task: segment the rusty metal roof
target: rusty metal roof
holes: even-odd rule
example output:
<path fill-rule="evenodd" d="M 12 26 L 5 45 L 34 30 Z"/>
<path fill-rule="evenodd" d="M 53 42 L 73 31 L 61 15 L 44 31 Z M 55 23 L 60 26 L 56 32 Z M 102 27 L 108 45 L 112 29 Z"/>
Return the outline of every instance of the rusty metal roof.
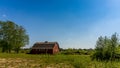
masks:
<path fill-rule="evenodd" d="M 50 42 L 44 41 L 46 42 L 37 42 L 33 45 L 32 49 L 53 49 L 54 45 L 57 44 L 59 48 L 59 46 L 57 42 Z"/>

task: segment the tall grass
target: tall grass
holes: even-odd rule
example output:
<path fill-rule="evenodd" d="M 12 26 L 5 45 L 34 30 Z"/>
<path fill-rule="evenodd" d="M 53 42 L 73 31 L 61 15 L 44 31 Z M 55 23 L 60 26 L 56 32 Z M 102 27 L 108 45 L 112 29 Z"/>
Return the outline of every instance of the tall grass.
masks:
<path fill-rule="evenodd" d="M 39 64 L 38 67 L 43 68 L 49 67 L 58 68 L 120 68 L 120 63 L 119 61 L 115 61 L 111 62 L 112 61 L 106 62 L 100 62 L 93 60 L 95 61 L 91 61 L 91 60 L 89 55 L 38 55 L 24 54 L 14 54 L 0 53 L 0 58 L 10 59 L 9 58 L 15 59 L 20 58 L 20 59 L 24 59 L 29 60 L 27 61 L 28 63 L 27 67 L 28 66 L 29 68 L 30 64 L 37 64 L 33 66 L 33 68 Z M 30 60 L 34 60 L 34 62 L 29 61 Z"/>

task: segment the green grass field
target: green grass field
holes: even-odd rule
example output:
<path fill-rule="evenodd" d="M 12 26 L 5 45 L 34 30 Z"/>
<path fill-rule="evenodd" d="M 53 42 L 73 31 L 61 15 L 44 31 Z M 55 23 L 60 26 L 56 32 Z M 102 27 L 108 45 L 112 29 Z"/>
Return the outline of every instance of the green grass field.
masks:
<path fill-rule="evenodd" d="M 103 62 L 93 61 L 90 60 L 90 56 L 88 55 L 39 55 L 23 54 L 14 54 L 0 53 L 0 68 L 120 68 L 120 63 L 119 61 L 109 62 L 111 61 L 107 62 Z"/>

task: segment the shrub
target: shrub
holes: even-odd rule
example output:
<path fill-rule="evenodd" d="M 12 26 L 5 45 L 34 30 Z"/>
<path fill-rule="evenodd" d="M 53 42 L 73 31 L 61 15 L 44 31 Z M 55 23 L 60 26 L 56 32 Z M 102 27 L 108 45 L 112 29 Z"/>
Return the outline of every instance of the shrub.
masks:
<path fill-rule="evenodd" d="M 119 58 L 118 57 L 118 56 L 116 52 L 116 50 L 118 47 L 119 43 L 118 38 L 116 33 L 112 35 L 111 38 L 105 37 L 107 36 L 103 37 L 101 36 L 99 37 L 97 42 L 96 43 L 95 53 L 91 56 L 92 60 L 94 60 L 94 59 L 103 61 L 104 59 L 106 61 L 111 60 L 115 60 L 116 58 L 115 57 Z"/>

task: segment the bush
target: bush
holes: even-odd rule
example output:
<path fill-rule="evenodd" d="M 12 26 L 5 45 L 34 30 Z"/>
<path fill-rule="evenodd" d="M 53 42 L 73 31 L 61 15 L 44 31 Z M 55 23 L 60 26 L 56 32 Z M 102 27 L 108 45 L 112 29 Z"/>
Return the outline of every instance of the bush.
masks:
<path fill-rule="evenodd" d="M 119 46 L 118 47 L 119 43 L 118 38 L 116 33 L 112 35 L 111 38 L 107 38 L 106 36 L 104 37 L 100 36 L 102 37 L 99 37 L 97 42 L 96 43 L 95 53 L 91 56 L 92 60 L 94 60 L 94 59 L 103 61 L 114 60 L 118 58 L 120 58 L 117 54 L 116 51 L 116 50 Z"/>

